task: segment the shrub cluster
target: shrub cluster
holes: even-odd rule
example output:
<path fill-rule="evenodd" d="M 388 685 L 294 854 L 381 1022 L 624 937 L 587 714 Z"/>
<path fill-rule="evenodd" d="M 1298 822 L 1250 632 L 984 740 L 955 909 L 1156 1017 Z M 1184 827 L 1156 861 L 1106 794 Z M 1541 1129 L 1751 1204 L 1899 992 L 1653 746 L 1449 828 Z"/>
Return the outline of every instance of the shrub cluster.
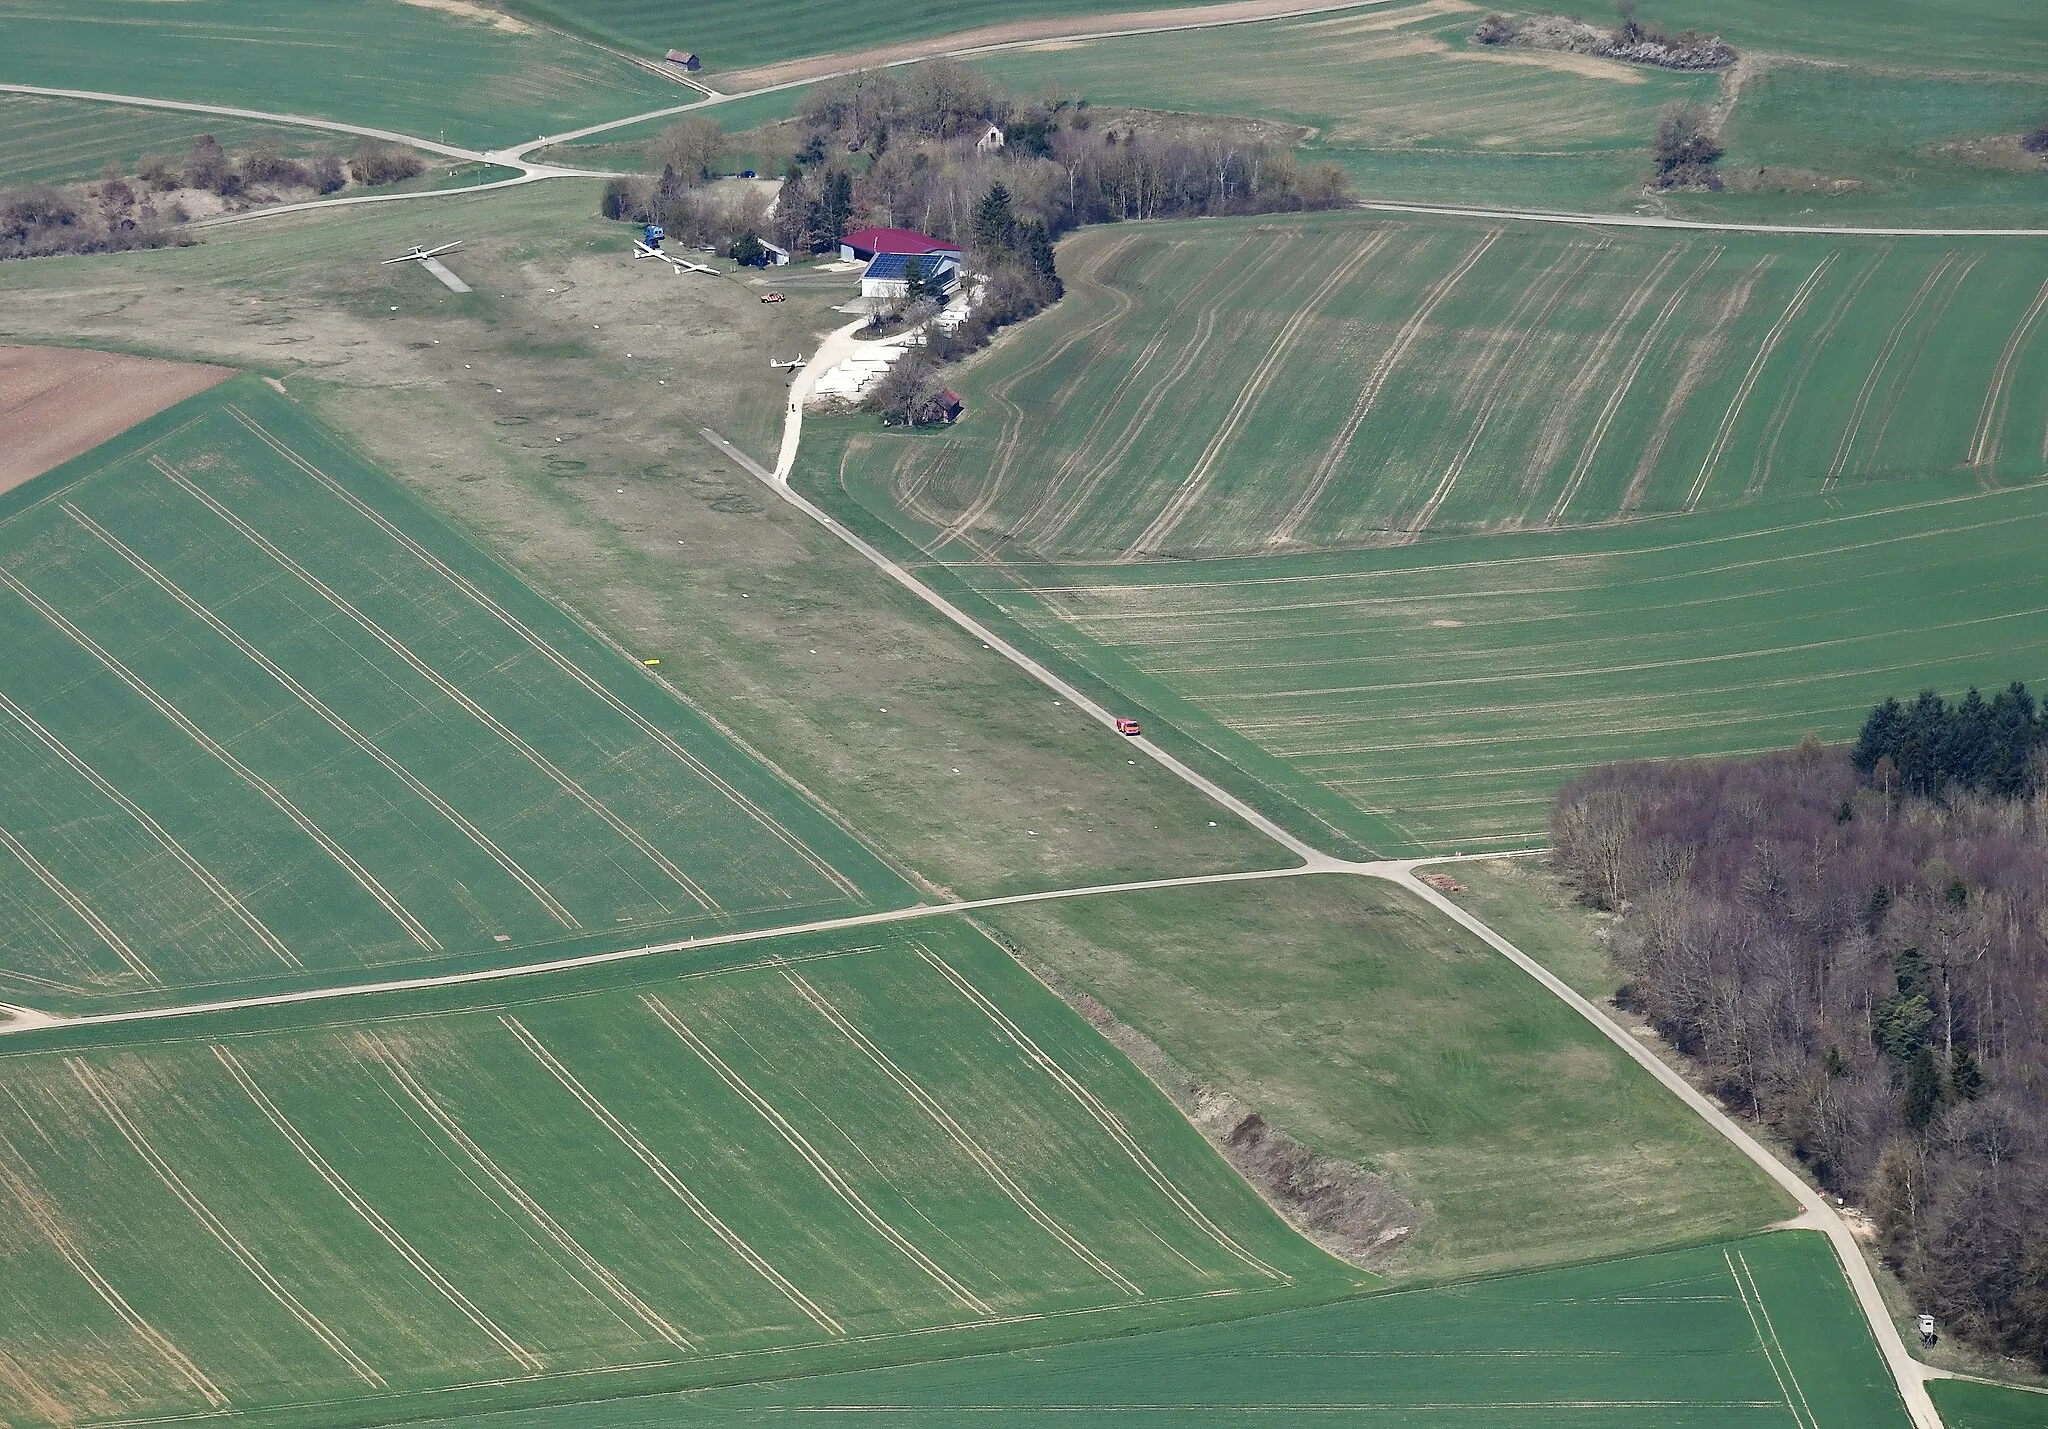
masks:
<path fill-rule="evenodd" d="M 349 173 L 357 183 L 366 186 L 381 186 L 416 177 L 425 171 L 425 163 L 417 155 L 366 139 L 355 151 L 348 163 Z"/>
<path fill-rule="evenodd" d="M 140 200 L 127 180 L 112 176 L 97 187 L 96 203 L 47 185 L 31 184 L 0 192 L 0 259 L 117 251 L 159 247 L 188 240 L 172 237 L 164 218 L 146 198 Z"/>
<path fill-rule="evenodd" d="M 1653 140 L 1653 153 L 1656 163 L 1656 185 L 1661 188 L 1704 188 L 1719 191 L 1723 182 L 1713 167 L 1724 153 L 1714 126 L 1713 111 L 1696 103 L 1672 102 L 1660 110 Z"/>
<path fill-rule="evenodd" d="M 1552 847 L 1560 868 L 1587 902 L 1619 914 L 1610 946 L 1626 982 L 1621 996 L 1689 1056 L 1712 1091 L 1782 1133 L 1825 1186 L 1868 1207 L 1887 1260 L 1901 1272 L 1918 1305 L 1979 1346 L 2048 1364 L 2048 797 L 2038 791 L 2041 740 L 2031 701 L 2016 686 L 2001 711 L 2029 713 L 2031 777 L 1998 781 L 1999 757 L 1982 737 L 1997 701 L 1880 707 L 1865 735 L 1894 754 L 1823 749 L 1816 741 L 1761 759 L 1606 766 L 1564 789 L 1552 810 Z M 1932 753 L 1925 788 L 1874 785 L 1869 772 L 1917 739 Z"/>
<path fill-rule="evenodd" d="M 2040 154 L 2048 154 L 2048 125 L 2044 125 L 2022 137 L 2021 142 L 2023 148 L 2029 152 Z"/>
<path fill-rule="evenodd" d="M 1571 16 L 1549 12 L 1529 17 L 1514 17 L 1497 13 L 1486 16 L 1471 38 L 1481 45 L 1525 47 L 1584 54 L 1631 63 L 1688 71 L 1714 70 L 1731 66 L 1739 56 L 1719 35 L 1704 35 L 1690 28 L 1672 34 L 1659 22 L 1638 23 L 1632 0 L 1622 0 L 1620 23 L 1607 30 Z"/>

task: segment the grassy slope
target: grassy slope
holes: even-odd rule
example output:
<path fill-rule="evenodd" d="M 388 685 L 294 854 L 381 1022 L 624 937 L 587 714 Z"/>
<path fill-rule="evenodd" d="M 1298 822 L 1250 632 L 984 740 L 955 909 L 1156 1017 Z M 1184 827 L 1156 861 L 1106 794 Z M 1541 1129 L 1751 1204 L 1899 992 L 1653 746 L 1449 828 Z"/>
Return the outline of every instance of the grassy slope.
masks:
<path fill-rule="evenodd" d="M 1586 524 L 1965 468 L 1983 453 L 1987 409 L 1998 446 L 1983 476 L 2018 483 L 2044 474 L 2040 273 L 2030 251 L 1987 242 L 1806 240 L 1614 232 L 1333 216 L 1093 229 L 1062 245 L 1075 297 L 961 374 L 971 415 L 943 438 L 875 434 L 848 468 L 849 485 L 865 500 L 901 503 L 917 525 L 965 537 L 939 553 L 975 557 L 992 542 L 1051 558 L 1262 554 L 1448 531 Z"/>
<path fill-rule="evenodd" d="M 1116 1425 L 1147 1418 L 1205 1429 L 1265 1416 L 1306 1422 L 1475 1428 L 1507 1422 L 1542 1429 L 1610 1422 L 1655 1423 L 1681 1429 L 1783 1425 L 1791 1393 L 1816 1429 L 1901 1425 L 1906 1420 L 1869 1337 L 1855 1320 L 1848 1290 L 1817 1235 L 1781 1234 L 1711 1247 L 1300 1310 L 1245 1321 L 977 1359 L 610 1405 L 504 1417 L 502 1429 L 551 1429 L 571 1422 L 599 1429 L 629 1429 L 683 1421 L 741 1425 L 801 1423 L 922 1423 L 951 1417 L 1001 1426 L 1044 1424 Z M 1745 1265 L 1777 1336 L 1768 1359 L 1730 1273 Z"/>
<path fill-rule="evenodd" d="M 689 100 L 696 93 L 585 43 L 543 30 L 520 33 L 397 0 L 368 0 L 352 6 L 294 5 L 275 0 L 186 0 L 172 16 L 141 0 L 6 0 L 0 12 L 0 80 L 52 87 L 97 90 L 306 115 L 395 130 L 473 147 L 488 147 Z"/>
<path fill-rule="evenodd" d="M 1051 968 L 1063 984 L 1093 995 L 1197 1076 L 1237 1094 L 1315 1148 L 1378 1169 L 1426 1207 L 1425 1230 L 1399 1262 L 1402 1277 L 1486 1273 L 1746 1232 L 1780 1218 L 1790 1207 L 1757 1171 L 1568 1010 L 1507 964 L 1397 891 L 1355 879 L 1319 878 L 1103 898 L 1002 910 L 989 920 L 1027 962 Z"/>
<path fill-rule="evenodd" d="M 949 921 L 862 942 L 815 938 L 501 989 L 353 1003 L 342 1017 L 286 1011 L 50 1037 L 0 1054 L 0 1190 L 10 1271 L 0 1298 L 0 1333 L 16 1357 L 0 1393 L 10 1424 L 201 1408 L 210 1394 L 274 1422 L 359 1422 L 723 1382 L 1192 1320 L 1352 1291 L 1369 1282 L 1295 1240 L 1125 1060 L 971 928 Z M 87 1265 L 162 1337 L 156 1352 L 121 1322 L 81 1273 Z"/>
<path fill-rule="evenodd" d="M 1603 941 L 1604 917 L 1574 900 L 1552 875 L 1545 859 L 1527 858 L 1463 864 L 1447 870 L 1468 889 L 1457 897 L 1488 924 L 1583 995 L 1601 1003 L 1612 998 L 1622 983 Z"/>
<path fill-rule="evenodd" d="M 1573 770 L 1606 758 L 1751 751 L 1817 732 L 1844 737 L 1872 702 L 1900 689 L 2039 676 L 2026 574 L 2048 509 L 2041 473 L 2039 275 L 2009 246 L 1817 245 L 1794 257 L 1738 240 L 1668 244 L 1621 236 L 1571 254 L 1572 235 L 1474 229 L 1347 219 L 1090 233 L 1072 249 L 1075 295 L 1046 326 L 1011 338 L 961 376 L 971 415 L 944 435 L 822 429 L 801 476 L 849 518 L 964 561 L 932 571 L 1206 754 L 1294 808 L 1305 830 L 1385 850 L 1514 846 L 1540 838 L 1547 798 Z M 1258 551 L 1281 530 L 1304 541 L 1362 539 L 1376 523 L 1576 521 L 1682 506 L 1697 493 L 1700 510 L 1679 520 L 1466 538 L 1374 551 L 1189 561 L 1205 552 Z M 1427 283 L 1476 253 L 1480 260 L 1384 366 Z M 1029 548 L 1123 552 L 1147 544 L 1184 560 L 1040 565 Z M 1305 322 L 1303 291 L 1378 236 L 1387 242 Z M 1298 502 L 1366 390 L 1377 394 L 1321 497 Z M 1018 461 L 1027 424 L 1053 453 Z M 967 535 L 943 545 L 941 524 L 965 512 Z M 1997 449 L 1972 480 L 1945 473 Z M 1539 322 L 1573 262 L 1583 273 Z M 1179 501 L 1181 518 L 1163 537 L 1154 519 Z"/>
<path fill-rule="evenodd" d="M 246 983 L 464 956 L 498 959 L 816 916 L 910 897 L 903 879 L 722 738 L 704 719 L 433 520 L 384 475 L 353 460 L 286 400 L 246 378 L 186 403 L 118 442 L 11 493 L 0 509 L 0 546 L 12 581 L 0 621 L 24 665 L 7 684 L 9 833 L 34 855 L 0 865 L 9 901 L 36 912 L 6 930 L 9 991 L 42 1006 Z"/>

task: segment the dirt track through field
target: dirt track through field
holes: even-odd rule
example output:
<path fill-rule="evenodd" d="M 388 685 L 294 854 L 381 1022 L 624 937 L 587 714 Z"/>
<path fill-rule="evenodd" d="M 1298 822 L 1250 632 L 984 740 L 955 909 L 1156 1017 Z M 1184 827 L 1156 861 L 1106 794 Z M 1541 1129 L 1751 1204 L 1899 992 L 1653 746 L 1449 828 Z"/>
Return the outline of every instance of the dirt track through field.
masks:
<path fill-rule="evenodd" d="M 231 369 L 71 348 L 0 345 L 0 494 L 85 452 L 151 416 L 234 375 Z"/>

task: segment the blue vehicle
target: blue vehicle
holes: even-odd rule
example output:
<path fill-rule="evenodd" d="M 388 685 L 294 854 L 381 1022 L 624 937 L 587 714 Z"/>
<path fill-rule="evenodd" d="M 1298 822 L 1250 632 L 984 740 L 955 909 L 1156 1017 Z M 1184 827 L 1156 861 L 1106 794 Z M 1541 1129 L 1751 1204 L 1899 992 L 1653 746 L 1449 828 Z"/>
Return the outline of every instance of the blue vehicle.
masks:
<path fill-rule="evenodd" d="M 648 248 L 661 249 L 666 233 L 660 224 L 648 223 L 644 229 L 644 242 Z"/>

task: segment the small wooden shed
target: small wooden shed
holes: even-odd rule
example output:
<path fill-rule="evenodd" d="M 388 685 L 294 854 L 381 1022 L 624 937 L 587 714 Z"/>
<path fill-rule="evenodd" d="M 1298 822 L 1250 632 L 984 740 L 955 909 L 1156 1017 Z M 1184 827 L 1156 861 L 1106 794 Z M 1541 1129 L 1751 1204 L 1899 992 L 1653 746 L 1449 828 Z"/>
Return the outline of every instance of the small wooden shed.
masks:
<path fill-rule="evenodd" d="M 669 49 L 665 57 L 667 61 L 678 66 L 687 71 L 698 71 L 701 67 L 701 61 L 698 53 L 682 51 L 677 49 Z"/>

